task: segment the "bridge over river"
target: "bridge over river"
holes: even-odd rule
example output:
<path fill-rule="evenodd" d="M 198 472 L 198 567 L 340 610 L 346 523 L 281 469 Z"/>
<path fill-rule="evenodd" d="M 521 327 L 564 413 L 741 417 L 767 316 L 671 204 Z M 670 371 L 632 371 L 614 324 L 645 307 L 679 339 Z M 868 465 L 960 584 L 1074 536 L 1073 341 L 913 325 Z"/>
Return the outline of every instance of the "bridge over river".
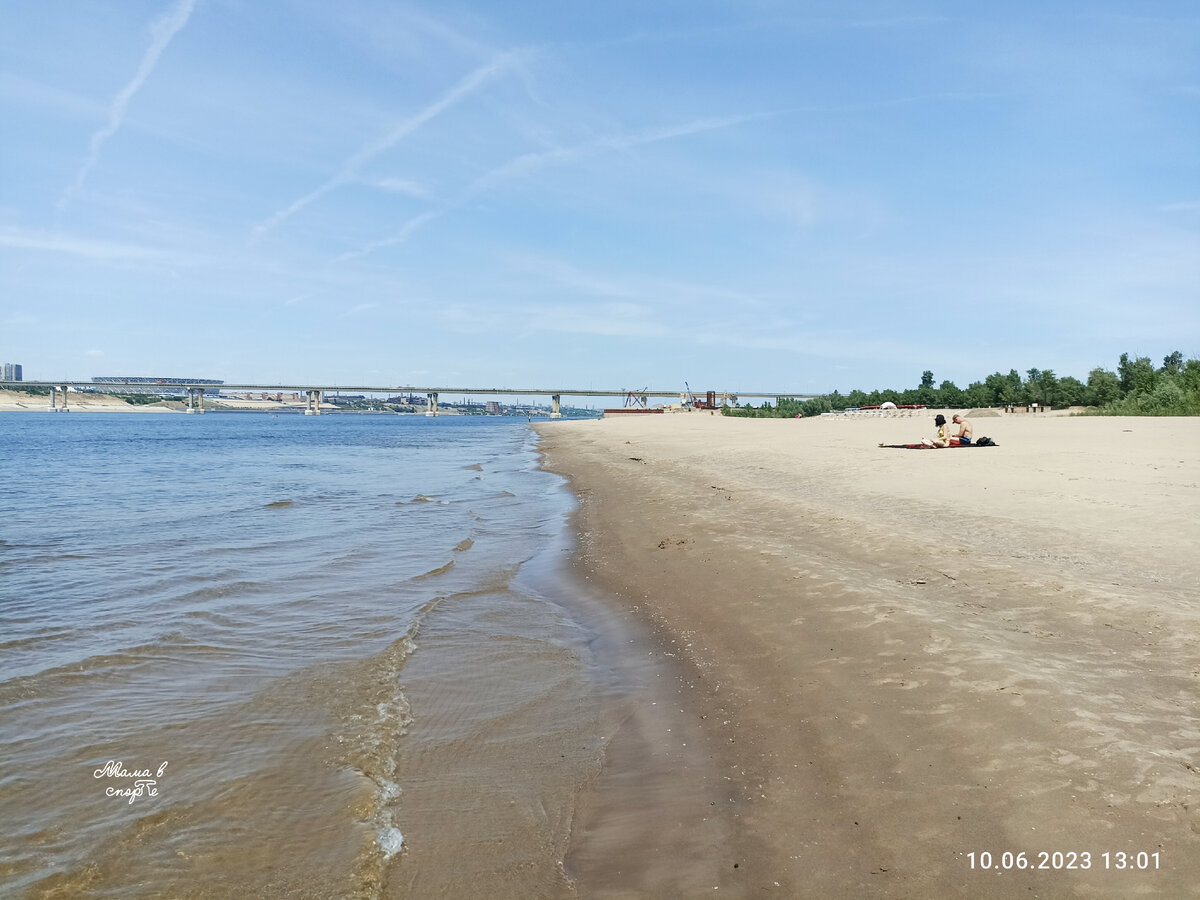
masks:
<path fill-rule="evenodd" d="M 204 413 L 204 392 L 215 390 L 259 392 L 269 394 L 302 393 L 307 396 L 306 415 L 320 415 L 323 395 L 333 392 L 414 396 L 424 394 L 427 399 L 426 415 L 437 416 L 439 395 L 550 396 L 552 405 L 551 418 L 561 418 L 561 400 L 563 396 L 624 398 L 627 404 L 646 406 L 650 398 L 685 397 L 689 391 L 629 390 L 583 388 L 434 387 L 307 384 L 290 383 L 276 384 L 229 383 L 173 381 L 98 381 L 88 380 L 19 381 L 0 381 L 0 389 L 19 390 L 31 387 L 49 388 L 51 392 L 51 410 L 64 411 L 68 409 L 68 392 L 70 388 L 113 393 L 142 390 L 155 392 L 176 391 L 188 397 L 188 413 Z M 783 391 L 761 392 L 707 391 L 704 396 L 734 403 L 742 399 L 808 399 L 815 395 Z"/>

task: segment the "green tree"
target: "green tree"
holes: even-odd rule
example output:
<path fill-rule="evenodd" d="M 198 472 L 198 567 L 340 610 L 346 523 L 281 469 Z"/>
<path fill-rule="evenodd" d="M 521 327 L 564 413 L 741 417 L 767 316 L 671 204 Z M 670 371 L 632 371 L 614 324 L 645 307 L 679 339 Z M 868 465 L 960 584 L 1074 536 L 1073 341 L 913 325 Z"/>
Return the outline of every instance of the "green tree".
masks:
<path fill-rule="evenodd" d="M 1123 394 L 1128 395 L 1135 392 L 1148 392 L 1153 390 L 1155 383 L 1155 370 L 1151 361 L 1148 357 L 1139 357 L 1131 361 L 1127 353 L 1123 353 L 1120 358 L 1118 368 L 1118 374 Z"/>
<path fill-rule="evenodd" d="M 1089 405 L 1100 407 L 1107 406 L 1120 398 L 1122 393 L 1120 380 L 1116 374 L 1108 370 L 1096 367 L 1088 375 L 1086 401 Z"/>
<path fill-rule="evenodd" d="M 1025 394 L 1028 402 L 1032 404 L 1049 405 L 1048 394 L 1048 388 L 1056 384 L 1057 380 L 1052 370 L 1043 371 L 1037 368 L 1030 368 L 1027 372 L 1027 380 L 1025 384 Z"/>
<path fill-rule="evenodd" d="M 1170 379 L 1162 379 L 1150 392 L 1138 392 L 1136 396 L 1136 403 L 1140 411 L 1152 415 L 1165 415 L 1174 414 L 1175 408 L 1183 403 L 1184 395 L 1182 389 Z"/>
<path fill-rule="evenodd" d="M 1006 405 L 1015 402 L 1015 398 L 1012 394 L 1008 380 L 999 371 L 985 377 L 984 386 L 987 393 L 987 406 Z"/>
<path fill-rule="evenodd" d="M 1050 407 L 1060 407 L 1064 405 L 1061 401 L 1059 386 L 1059 380 L 1053 370 L 1047 369 L 1040 372 L 1038 387 L 1040 398 L 1037 402 Z"/>
<path fill-rule="evenodd" d="M 1187 392 L 1191 392 L 1200 393 L 1200 359 L 1189 359 L 1183 365 L 1179 377 L 1180 386 Z"/>
<path fill-rule="evenodd" d="M 1054 405 L 1060 407 L 1086 405 L 1087 387 L 1073 376 L 1065 376 L 1058 381 L 1058 388 Z"/>
<path fill-rule="evenodd" d="M 979 408 L 994 405 L 989 389 L 984 382 L 977 381 L 970 384 L 964 391 L 963 405 L 972 408 Z"/>
<path fill-rule="evenodd" d="M 965 404 L 963 391 L 956 386 L 952 381 L 944 380 L 938 390 L 940 405 L 945 408 L 955 408 L 964 406 Z"/>
<path fill-rule="evenodd" d="M 1013 399 L 1009 402 L 1020 404 L 1029 402 L 1028 391 L 1019 374 L 1016 369 L 1011 369 L 1007 376 L 1004 376 L 1008 383 L 1010 395 Z"/>
<path fill-rule="evenodd" d="M 1200 415 L 1200 360 L 1183 358 L 1178 350 L 1164 357 L 1162 369 L 1155 369 L 1148 357 L 1131 358 L 1122 353 L 1117 373 L 1098 367 L 1090 371 L 1086 384 L 1071 376 L 1058 377 L 1052 369 L 1030 368 L 1024 380 L 1015 368 L 1006 375 L 996 372 L 960 391 L 952 381 L 943 381 L 940 387 L 933 387 L 931 370 L 924 371 L 920 386 L 901 391 L 886 389 L 868 393 L 856 388 L 844 397 L 838 391 L 802 402 L 791 398 L 779 398 L 775 405 L 764 403 L 759 407 L 724 408 L 724 414 L 754 417 L 791 417 L 801 412 L 807 417 L 849 406 L 877 405 L 888 400 L 899 405 L 920 404 L 967 408 L 1035 402 L 1055 407 L 1089 404 L 1100 414 L 1121 415 Z"/>

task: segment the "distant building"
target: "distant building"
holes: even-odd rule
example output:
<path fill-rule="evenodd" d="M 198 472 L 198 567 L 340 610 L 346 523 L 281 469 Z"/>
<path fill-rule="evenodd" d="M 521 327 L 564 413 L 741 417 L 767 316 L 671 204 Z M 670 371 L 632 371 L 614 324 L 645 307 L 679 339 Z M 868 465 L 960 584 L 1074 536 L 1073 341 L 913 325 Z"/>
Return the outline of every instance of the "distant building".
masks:
<path fill-rule="evenodd" d="M 485 412 L 490 415 L 498 415 L 502 413 L 501 404 L 497 401 L 486 401 Z"/>
<path fill-rule="evenodd" d="M 0 381 L 23 381 L 22 368 L 21 364 L 9 363 L 4 363 L 0 365 Z"/>

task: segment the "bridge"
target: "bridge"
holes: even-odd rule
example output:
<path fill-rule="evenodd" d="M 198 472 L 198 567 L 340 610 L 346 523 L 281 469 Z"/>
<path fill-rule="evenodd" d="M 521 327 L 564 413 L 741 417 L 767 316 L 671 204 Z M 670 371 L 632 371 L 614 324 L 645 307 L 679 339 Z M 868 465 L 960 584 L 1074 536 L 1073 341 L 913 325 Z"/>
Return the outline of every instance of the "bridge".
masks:
<path fill-rule="evenodd" d="M 561 398 L 565 396 L 588 397 L 621 397 L 645 407 L 650 398 L 679 397 L 690 392 L 675 390 L 610 390 L 590 388 L 546 388 L 379 386 L 356 385 L 302 384 L 203 383 L 160 381 L 154 383 L 56 379 L 52 381 L 0 381 L 0 389 L 19 390 L 30 387 L 49 388 L 51 392 L 51 411 L 64 411 L 68 409 L 68 389 L 73 388 L 99 392 L 177 391 L 188 398 L 187 413 L 204 413 L 204 392 L 212 390 L 242 391 L 268 393 L 302 393 L 307 395 L 306 415 L 319 415 L 322 398 L 326 393 L 337 392 L 396 395 L 426 395 L 427 401 L 426 416 L 438 415 L 438 399 L 440 395 L 550 396 L 552 404 L 551 418 L 561 418 Z M 735 403 L 741 398 L 768 399 L 810 399 L 815 395 L 790 392 L 725 392 L 707 392 Z"/>

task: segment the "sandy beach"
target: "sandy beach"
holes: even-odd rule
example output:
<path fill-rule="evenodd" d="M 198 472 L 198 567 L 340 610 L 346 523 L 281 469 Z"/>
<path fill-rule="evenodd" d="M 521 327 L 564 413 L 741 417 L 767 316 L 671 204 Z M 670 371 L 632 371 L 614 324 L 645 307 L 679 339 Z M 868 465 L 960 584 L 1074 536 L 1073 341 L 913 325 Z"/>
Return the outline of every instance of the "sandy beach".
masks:
<path fill-rule="evenodd" d="M 584 800 L 565 864 L 583 897 L 696 896 L 700 887 L 716 897 L 1200 897 L 1200 558 L 1200 419 L 1004 416 L 975 419 L 975 434 L 995 438 L 995 448 L 910 451 L 878 447 L 933 435 L 930 417 L 745 420 L 698 413 L 539 424 L 547 468 L 566 475 L 578 497 L 579 571 L 651 626 L 661 652 L 679 663 L 677 697 L 724 795 L 699 809 L 685 790 L 623 814 L 644 754 L 615 738 L 604 778 Z M 694 826 L 724 837 L 710 854 L 655 839 Z"/>

